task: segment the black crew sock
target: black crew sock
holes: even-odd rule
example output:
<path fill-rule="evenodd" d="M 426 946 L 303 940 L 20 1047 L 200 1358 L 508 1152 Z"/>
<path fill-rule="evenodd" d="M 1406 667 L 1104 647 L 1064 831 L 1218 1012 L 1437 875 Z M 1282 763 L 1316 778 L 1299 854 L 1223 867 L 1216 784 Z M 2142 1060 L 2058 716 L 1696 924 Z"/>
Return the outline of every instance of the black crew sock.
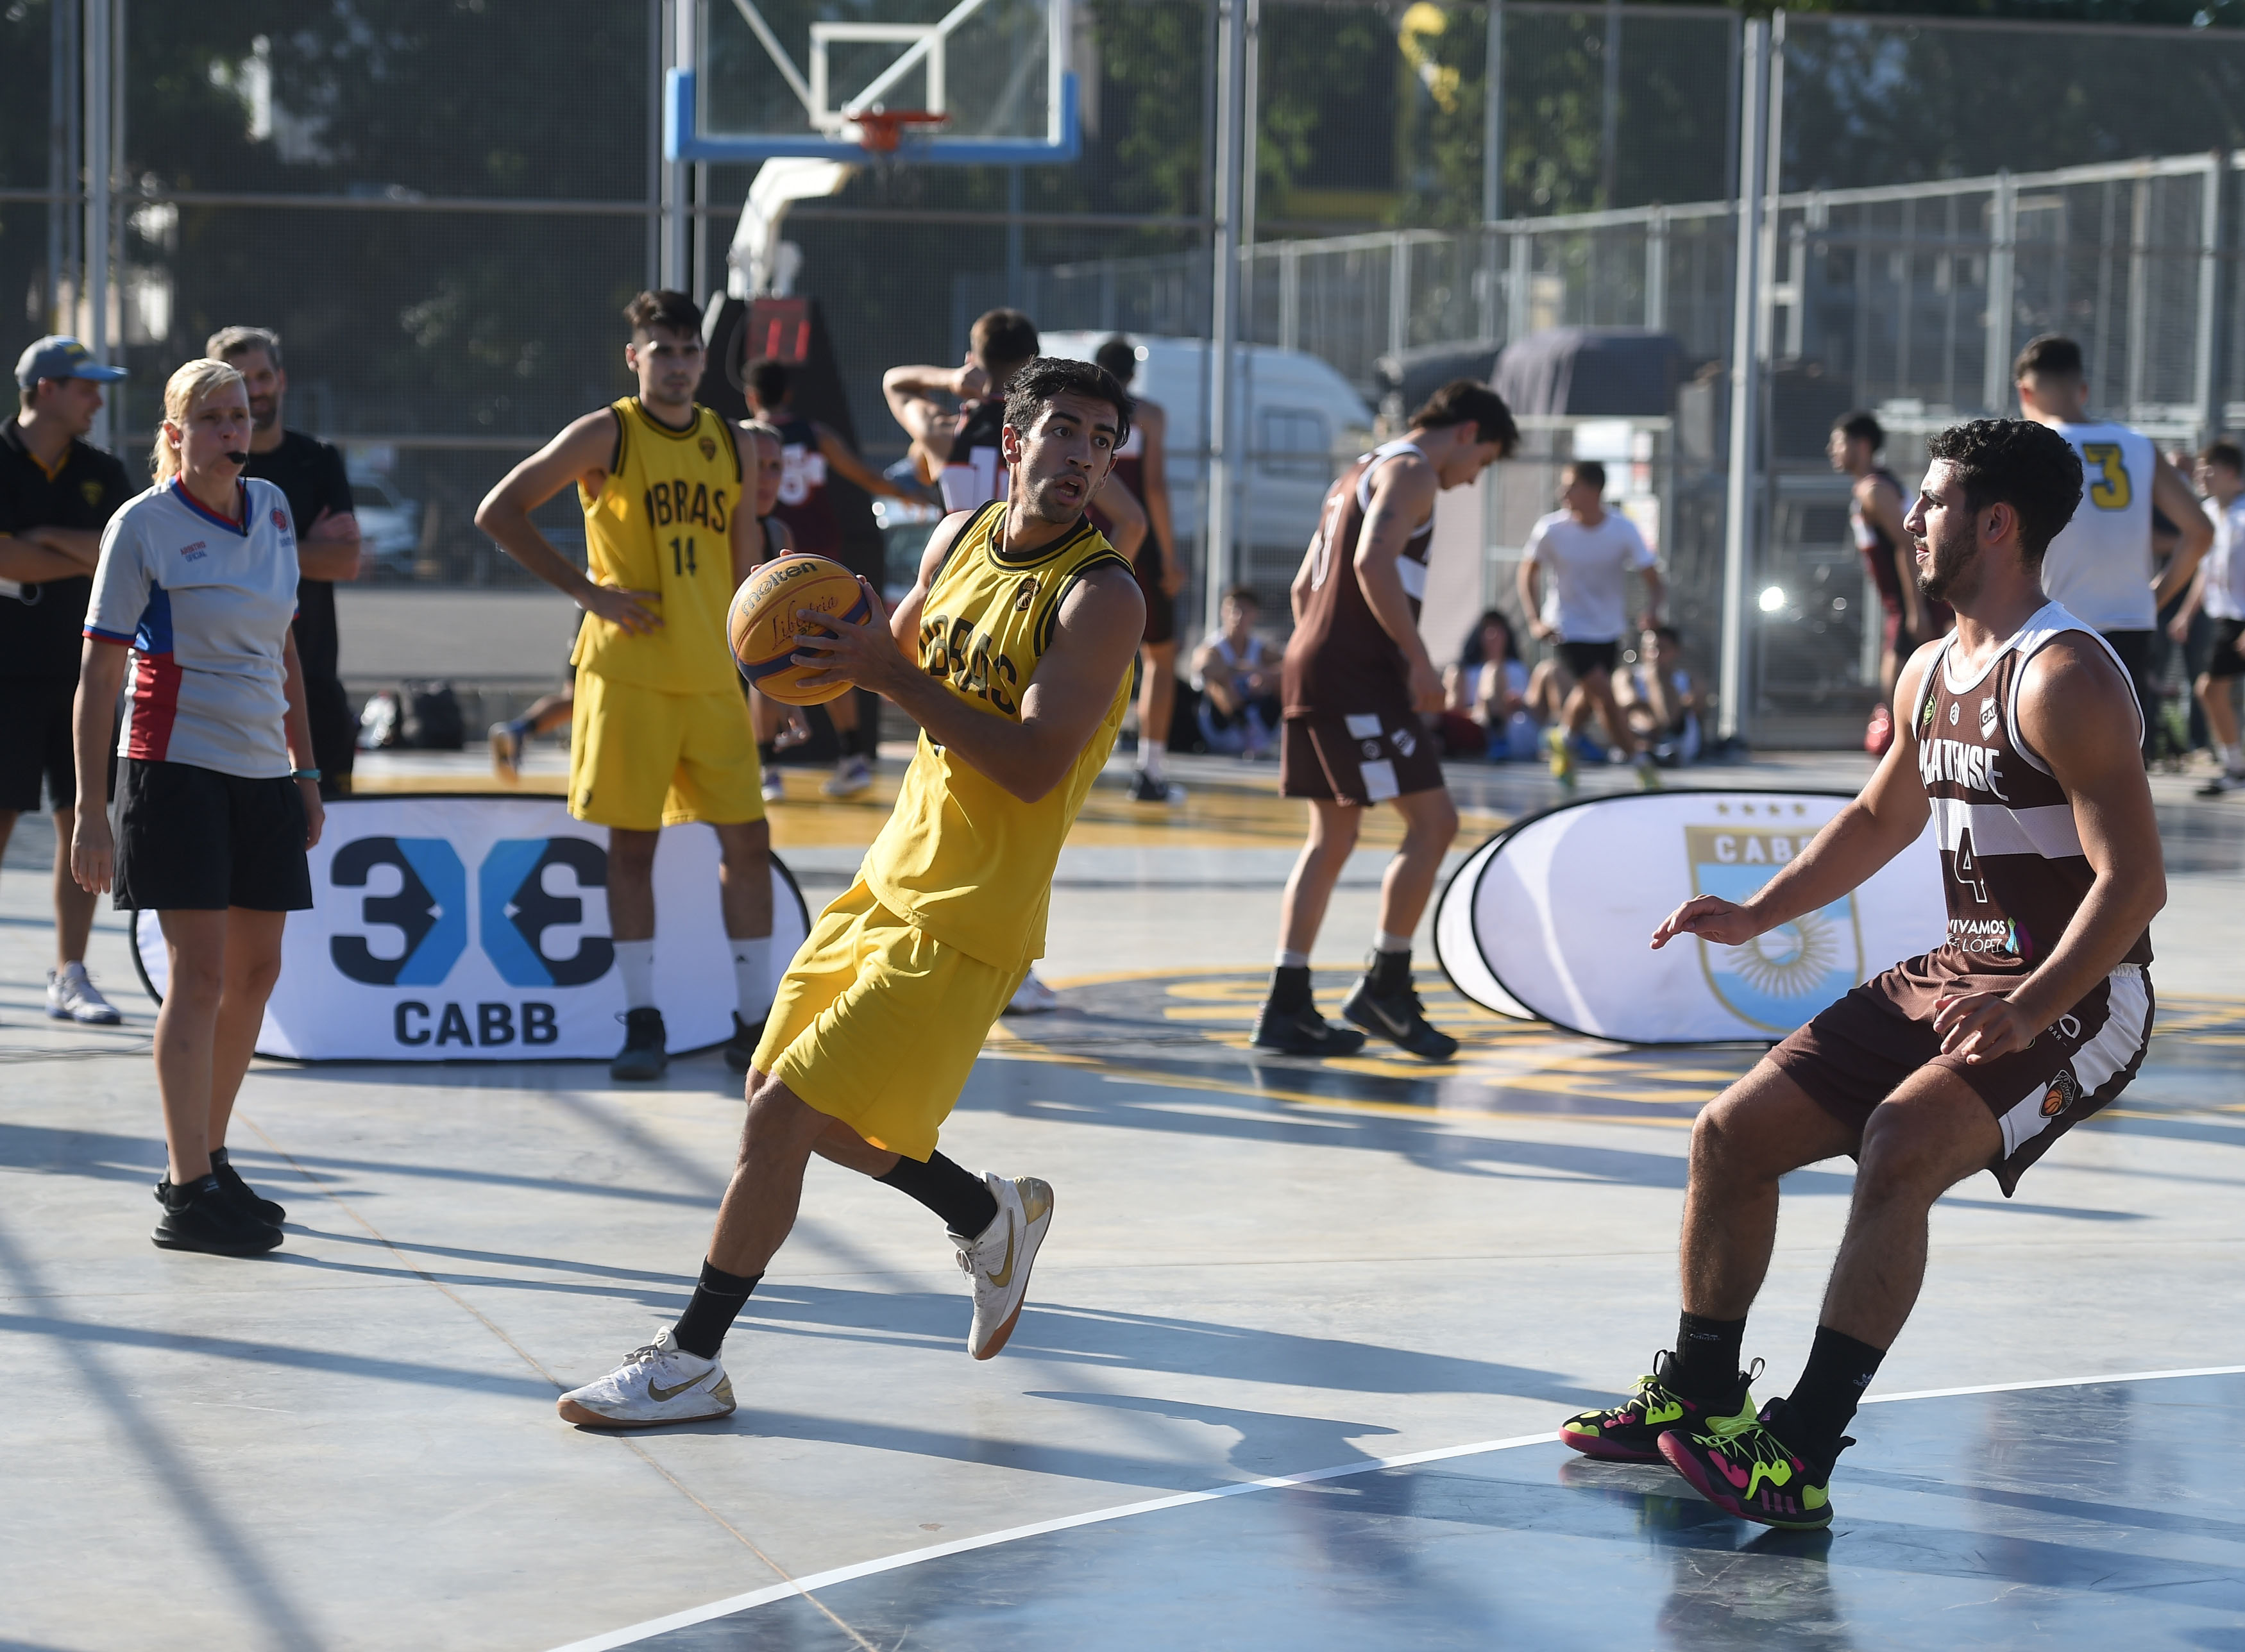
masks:
<path fill-rule="evenodd" d="M 1375 951 L 1366 974 L 1375 995 L 1384 997 L 1392 995 L 1406 988 L 1410 983 L 1412 953 L 1408 948 L 1399 951 Z"/>
<path fill-rule="evenodd" d="M 1820 1324 L 1806 1367 L 1787 1402 L 1787 1436 L 1797 1431 L 1801 1439 L 1786 1438 L 1786 1443 L 1812 1459 L 1823 1459 L 1835 1454 L 1841 1437 L 1882 1362 L 1884 1351 Z"/>
<path fill-rule="evenodd" d="M 1291 966 L 1281 965 L 1274 968 L 1269 996 L 1271 1006 L 1281 1012 L 1289 1012 L 1310 1006 L 1313 1002 L 1311 983 L 1311 970 L 1308 965 Z"/>
<path fill-rule="evenodd" d="M 876 1179 L 909 1195 L 944 1220 L 950 1232 L 970 1238 L 982 1233 L 998 1215 L 998 1203 L 983 1178 L 966 1170 L 939 1152 L 934 1150 L 925 1163 L 900 1154 L 895 1167 Z"/>
<path fill-rule="evenodd" d="M 1741 1368 L 1741 1353 L 1746 1319 L 1719 1320 L 1685 1311 L 1681 1314 L 1672 1362 L 1668 1372 L 1668 1386 L 1689 1398 L 1704 1402 L 1724 1395 L 1735 1381 Z"/>
<path fill-rule="evenodd" d="M 757 741 L 757 748 L 760 763 L 763 768 L 770 769 L 777 764 L 778 758 L 777 741 Z"/>
<path fill-rule="evenodd" d="M 674 1328 L 674 1339 L 683 1350 L 704 1358 L 716 1358 L 726 1335 L 763 1275 L 736 1276 L 725 1272 L 706 1260 L 687 1309 Z"/>
<path fill-rule="evenodd" d="M 838 741 L 841 755 L 846 758 L 861 757 L 866 755 L 862 740 L 863 729 L 862 725 L 839 731 Z"/>

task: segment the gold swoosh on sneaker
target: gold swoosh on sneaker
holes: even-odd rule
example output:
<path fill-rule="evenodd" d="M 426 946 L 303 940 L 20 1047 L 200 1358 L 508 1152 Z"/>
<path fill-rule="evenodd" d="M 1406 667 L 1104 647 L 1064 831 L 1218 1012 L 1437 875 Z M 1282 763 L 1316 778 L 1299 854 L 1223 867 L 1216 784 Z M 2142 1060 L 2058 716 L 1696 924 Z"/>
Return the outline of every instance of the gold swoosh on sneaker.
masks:
<path fill-rule="evenodd" d="M 648 1391 L 650 1398 L 658 1403 L 665 1403 L 675 1398 L 694 1388 L 708 1375 L 705 1371 L 702 1376 L 695 1378 L 667 1390 L 655 1384 L 650 1379 Z"/>
<path fill-rule="evenodd" d="M 1008 1222 L 1007 1249 L 1002 1269 L 991 1271 L 987 1276 L 990 1283 L 995 1288 L 1003 1289 L 1009 1283 L 1014 1265 L 1017 1230 L 1014 1225 Z"/>

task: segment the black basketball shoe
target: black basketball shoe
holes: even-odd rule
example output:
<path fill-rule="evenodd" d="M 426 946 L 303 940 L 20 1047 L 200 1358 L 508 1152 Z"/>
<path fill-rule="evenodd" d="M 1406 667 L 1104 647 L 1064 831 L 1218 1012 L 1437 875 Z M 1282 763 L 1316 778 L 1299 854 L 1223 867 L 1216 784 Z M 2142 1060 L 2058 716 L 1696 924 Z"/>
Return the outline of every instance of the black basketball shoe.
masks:
<path fill-rule="evenodd" d="M 1346 1056 L 1357 1053 L 1366 1042 L 1365 1034 L 1353 1028 L 1335 1026 L 1325 1020 L 1310 1002 L 1284 1008 L 1273 999 L 1265 1002 L 1259 1015 L 1251 1041 L 1256 1048 L 1290 1054 L 1319 1057 Z"/>
<path fill-rule="evenodd" d="M 159 1183 L 158 1196 L 163 1212 L 151 1238 L 159 1248 L 237 1256 L 263 1254 L 281 1244 L 284 1236 L 280 1227 L 259 1220 L 230 1197 L 215 1175 L 209 1175 L 183 1188 L 166 1182 Z"/>
<path fill-rule="evenodd" d="M 611 1063 L 611 1079 L 621 1081 L 651 1081 L 662 1076 L 668 1066 L 665 1026 L 660 1010 L 654 1007 L 629 1009 L 625 1014 L 626 1035 L 625 1046 Z"/>
<path fill-rule="evenodd" d="M 1558 1431 L 1561 1442 L 1587 1457 L 1607 1461 L 1648 1463 L 1664 1460 L 1658 1443 L 1660 1434 L 1673 1429 L 1704 1431 L 1718 1419 L 1741 1425 L 1757 1415 L 1750 1391 L 1751 1382 L 1762 1368 L 1759 1360 L 1726 1391 L 1706 1402 L 1695 1401 L 1668 1385 L 1674 1368 L 1673 1355 L 1665 1350 L 1656 1356 L 1652 1373 L 1640 1377 L 1632 1393 L 1618 1405 L 1579 1413 L 1563 1424 Z"/>
<path fill-rule="evenodd" d="M 1399 984 L 1382 992 L 1375 983 L 1373 972 L 1367 970 L 1342 1004 L 1342 1015 L 1356 1025 L 1394 1042 L 1407 1052 L 1436 1063 L 1451 1060 L 1459 1047 L 1458 1040 L 1432 1027 L 1424 1018 L 1422 1005 L 1407 974 Z"/>
<path fill-rule="evenodd" d="M 733 1014 L 733 1033 L 722 1047 L 723 1059 L 729 1068 L 737 1073 L 745 1073 L 751 1070 L 754 1056 L 764 1032 L 768 1018 L 753 1024 L 746 1023 L 736 1010 Z"/>

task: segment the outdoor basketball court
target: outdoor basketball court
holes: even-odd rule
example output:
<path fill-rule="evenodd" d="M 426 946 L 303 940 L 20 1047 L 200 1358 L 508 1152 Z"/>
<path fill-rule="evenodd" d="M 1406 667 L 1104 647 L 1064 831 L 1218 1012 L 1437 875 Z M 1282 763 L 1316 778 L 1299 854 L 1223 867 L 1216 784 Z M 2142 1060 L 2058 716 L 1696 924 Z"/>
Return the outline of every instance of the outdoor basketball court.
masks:
<path fill-rule="evenodd" d="M 1429 982 L 1433 1019 L 1470 1034 L 1454 1069 L 1382 1059 L 1299 1064 L 1246 1049 L 1291 816 L 1261 775 L 1211 764 L 1172 822 L 1151 824 L 1102 788 L 1060 872 L 1051 968 L 1068 1009 L 999 1029 L 945 1136 L 962 1162 L 1048 1178 L 1059 1211 L 1013 1345 L 982 1365 L 962 1351 L 968 1305 L 946 1242 L 915 1206 L 830 1167 L 812 1171 L 801 1226 L 727 1348 L 742 1409 L 726 1421 L 631 1438 L 581 1434 L 554 1418 L 553 1395 L 604 1368 L 682 1306 L 738 1127 L 739 1086 L 710 1053 L 626 1093 L 598 1065 L 256 1066 L 244 1091 L 235 1148 L 253 1179 L 290 1207 L 287 1246 L 257 1263 L 163 1254 L 146 1243 L 161 1156 L 146 1051 L 150 1014 L 107 915 L 93 959 L 130 1018 L 112 1034 L 42 1016 L 44 836 L 22 830 L 0 887 L 0 1352 L 10 1382 L 0 1644 L 79 1652 L 181 1638 L 270 1649 L 474 1647 L 1950 1646 L 2233 1648 L 2245 1606 L 2245 1502 L 2228 1423 L 2245 1393 L 2235 1214 L 2245 1161 L 2236 1065 L 2245 1009 L 2228 967 L 2245 816 L 2158 782 L 2175 893 L 2156 933 L 2162 1019 L 2145 1073 L 2116 1107 L 2065 1141 L 2007 1202 L 1983 1179 L 1942 1202 L 1926 1297 L 1854 1428 L 1828 1537 L 1770 1534 L 1720 1517 L 1667 1471 L 1590 1465 L 1550 1439 L 1563 1416 L 1627 1385 L 1669 1337 L 1685 1127 L 1752 1049 L 1630 1050 L 1488 1015 Z M 1851 1182 L 1842 1162 L 1793 1176 L 1771 1284 L 1748 1337 L 1780 1393 L 1803 1356 Z M 790 802 L 775 834 L 813 901 L 837 890 L 856 856 L 843 806 Z M 1337 993 L 1370 911 L 1373 850 L 1338 899 L 1320 981 Z M 1699 773 L 1732 784 L 1843 784 L 1856 759 Z M 1489 821 L 1551 800 L 1539 775 L 1473 772 Z"/>

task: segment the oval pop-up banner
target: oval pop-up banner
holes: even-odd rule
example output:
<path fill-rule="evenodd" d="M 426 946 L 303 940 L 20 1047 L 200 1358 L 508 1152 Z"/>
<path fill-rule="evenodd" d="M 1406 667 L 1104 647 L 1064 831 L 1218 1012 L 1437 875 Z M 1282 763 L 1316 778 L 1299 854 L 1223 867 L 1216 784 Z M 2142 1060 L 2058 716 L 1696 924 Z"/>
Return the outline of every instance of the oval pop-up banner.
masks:
<path fill-rule="evenodd" d="M 1677 790 L 1587 799 L 1523 819 L 1482 845 L 1454 874 L 1439 901 L 1434 929 L 1437 959 L 1462 994 L 1497 1012 L 1616 1041 L 1652 1045 L 1777 1040 L 1848 990 L 1899 960 L 1940 946 L 1946 936 L 1939 856 L 1930 829 L 1851 894 L 1734 948 L 1683 937 L 1654 951 L 1651 932 L 1671 911 L 1698 894 L 1744 901 L 1802 849 L 1849 799 L 1847 793 Z"/>
<path fill-rule="evenodd" d="M 322 841 L 309 855 L 315 907 L 288 915 L 281 969 L 255 1046 L 259 1054 L 290 1060 L 486 1060 L 611 1058 L 621 1046 L 624 992 L 614 966 L 607 904 L 607 829 L 574 821 L 559 799 L 462 795 L 349 798 L 329 804 Z M 705 1047 L 729 1038 L 738 994 L 719 900 L 717 836 L 709 826 L 691 823 L 662 830 L 653 872 L 656 903 L 655 992 L 672 1052 Z M 770 859 L 774 916 L 770 964 L 775 985 L 808 933 L 808 910 L 786 867 Z M 157 913 L 136 912 L 130 938 L 145 986 L 160 1003 L 169 972 Z"/>

